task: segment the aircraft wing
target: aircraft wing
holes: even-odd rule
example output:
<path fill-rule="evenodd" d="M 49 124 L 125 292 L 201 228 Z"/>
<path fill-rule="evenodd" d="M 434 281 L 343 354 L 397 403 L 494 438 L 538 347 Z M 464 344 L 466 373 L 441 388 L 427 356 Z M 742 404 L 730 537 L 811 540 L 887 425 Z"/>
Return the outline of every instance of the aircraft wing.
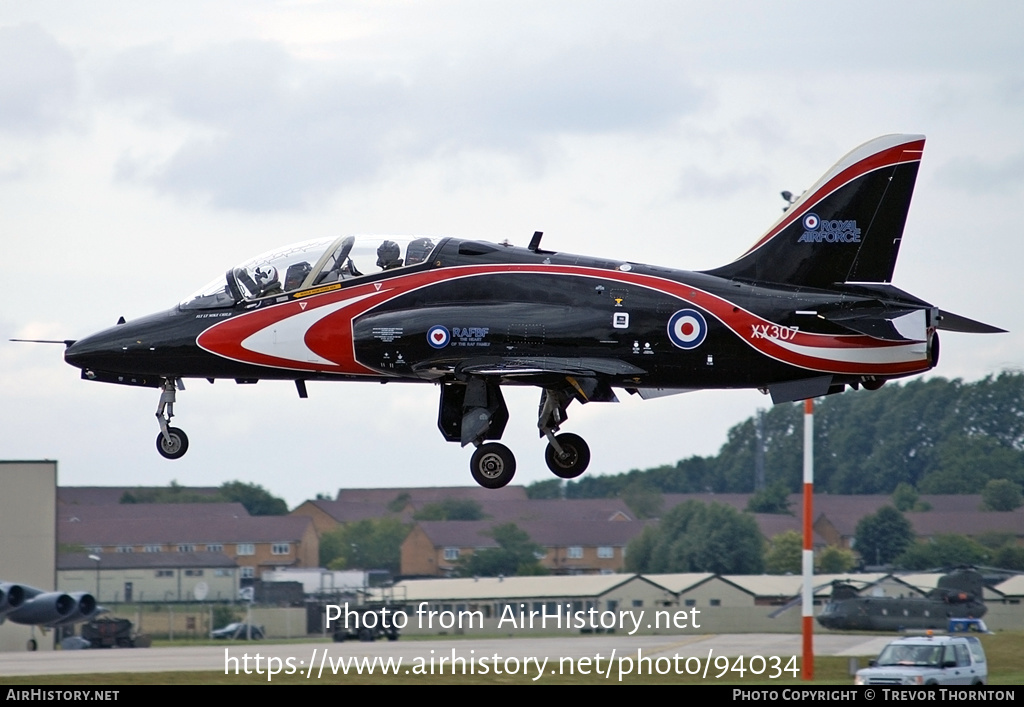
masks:
<path fill-rule="evenodd" d="M 482 357 L 463 361 L 451 368 L 456 375 L 468 375 L 514 379 L 527 382 L 532 378 L 549 377 L 553 375 L 589 378 L 605 375 L 642 375 L 648 372 L 621 360 L 598 358 L 538 357 Z"/>

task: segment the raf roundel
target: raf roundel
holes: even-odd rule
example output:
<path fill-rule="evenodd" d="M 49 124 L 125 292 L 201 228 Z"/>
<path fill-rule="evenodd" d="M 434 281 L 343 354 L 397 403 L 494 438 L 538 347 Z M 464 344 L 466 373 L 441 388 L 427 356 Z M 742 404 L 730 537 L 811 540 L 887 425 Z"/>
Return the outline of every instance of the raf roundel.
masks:
<path fill-rule="evenodd" d="M 436 349 L 444 348 L 450 342 L 450 333 L 448 329 L 441 325 L 434 325 L 427 332 L 427 339 L 430 346 Z"/>
<path fill-rule="evenodd" d="M 804 217 L 803 222 L 804 228 L 808 230 L 816 230 L 820 223 L 819 217 L 813 213 L 809 213 Z"/>
<path fill-rule="evenodd" d="M 676 312 L 669 320 L 667 329 L 669 338 L 674 345 L 683 349 L 694 349 L 702 344 L 707 334 L 707 324 L 704 318 L 698 311 L 691 309 L 685 309 Z"/>

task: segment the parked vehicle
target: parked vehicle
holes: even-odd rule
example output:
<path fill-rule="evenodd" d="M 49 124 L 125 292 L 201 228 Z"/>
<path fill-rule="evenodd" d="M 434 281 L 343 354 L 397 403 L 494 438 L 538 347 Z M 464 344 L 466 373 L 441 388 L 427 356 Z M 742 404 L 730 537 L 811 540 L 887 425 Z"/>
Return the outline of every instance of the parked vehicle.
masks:
<path fill-rule="evenodd" d="M 976 636 L 925 635 L 898 639 L 887 645 L 876 659 L 870 662 L 870 667 L 857 671 L 855 685 L 974 685 L 985 684 L 988 679 L 987 659 L 980 641 Z"/>
<path fill-rule="evenodd" d="M 244 623 L 234 622 L 211 632 L 211 638 L 218 639 L 245 640 L 249 639 L 256 640 L 261 640 L 265 638 L 264 626 L 254 625 L 248 625 Z"/>
<path fill-rule="evenodd" d="M 137 634 L 134 630 L 134 626 L 132 622 L 126 619 L 110 618 L 100 618 L 82 625 L 81 638 L 88 641 L 90 648 L 104 648 L 119 647 L 123 648 L 142 647 L 148 647 L 152 644 L 149 636 Z"/>
<path fill-rule="evenodd" d="M 335 620 L 332 635 L 334 642 L 343 642 L 347 640 L 358 640 L 364 642 L 372 642 L 380 638 L 385 638 L 390 641 L 397 641 L 401 631 L 394 625 L 393 618 L 397 609 L 393 604 L 386 607 L 372 606 L 361 607 L 356 610 L 359 616 L 358 621 L 353 620 L 346 626 L 345 621 Z"/>

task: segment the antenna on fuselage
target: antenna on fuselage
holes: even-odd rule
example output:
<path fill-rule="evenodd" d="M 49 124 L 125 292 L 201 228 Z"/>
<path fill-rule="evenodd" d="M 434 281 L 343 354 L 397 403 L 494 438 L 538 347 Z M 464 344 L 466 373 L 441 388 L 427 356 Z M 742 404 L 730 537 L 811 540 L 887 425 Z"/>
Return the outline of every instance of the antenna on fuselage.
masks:
<path fill-rule="evenodd" d="M 544 233 L 540 231 L 535 231 L 528 246 L 528 250 L 537 253 L 539 250 L 541 239 Z"/>

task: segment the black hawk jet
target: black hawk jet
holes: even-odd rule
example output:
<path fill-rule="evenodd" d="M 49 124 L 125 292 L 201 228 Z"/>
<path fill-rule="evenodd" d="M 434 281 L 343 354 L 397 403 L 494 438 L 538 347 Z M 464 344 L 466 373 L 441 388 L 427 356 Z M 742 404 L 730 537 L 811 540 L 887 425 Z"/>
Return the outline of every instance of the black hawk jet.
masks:
<path fill-rule="evenodd" d="M 548 441 L 545 460 L 557 477 L 573 478 L 585 471 L 591 457 L 586 442 L 575 434 L 559 432 L 571 402 L 615 402 L 617 388 L 645 398 L 701 388 L 759 388 L 779 404 L 863 387 L 875 390 L 887 380 L 926 372 L 939 362 L 938 329 L 978 333 L 1003 331 L 945 311 L 890 285 L 925 141 L 922 136 L 892 135 L 870 141 L 845 156 L 785 211 L 780 219 L 742 256 L 724 267 L 696 272 L 541 249 L 539 231 L 526 248 L 475 240 L 427 237 L 346 237 L 315 240 L 275 250 L 242 263 L 173 308 L 67 343 L 64 359 L 88 380 L 160 388 L 158 451 L 167 458 L 179 458 L 189 447 L 185 432 L 170 425 L 176 393 L 185 378 L 232 379 L 244 384 L 262 379 L 292 379 L 303 398 L 308 380 L 368 380 L 435 383 L 440 391 L 438 427 L 446 440 L 476 447 L 470 466 L 475 481 L 490 489 L 506 485 L 515 473 L 515 457 L 499 440 L 509 418 L 501 386 L 526 385 L 541 389 L 537 428 Z"/>

